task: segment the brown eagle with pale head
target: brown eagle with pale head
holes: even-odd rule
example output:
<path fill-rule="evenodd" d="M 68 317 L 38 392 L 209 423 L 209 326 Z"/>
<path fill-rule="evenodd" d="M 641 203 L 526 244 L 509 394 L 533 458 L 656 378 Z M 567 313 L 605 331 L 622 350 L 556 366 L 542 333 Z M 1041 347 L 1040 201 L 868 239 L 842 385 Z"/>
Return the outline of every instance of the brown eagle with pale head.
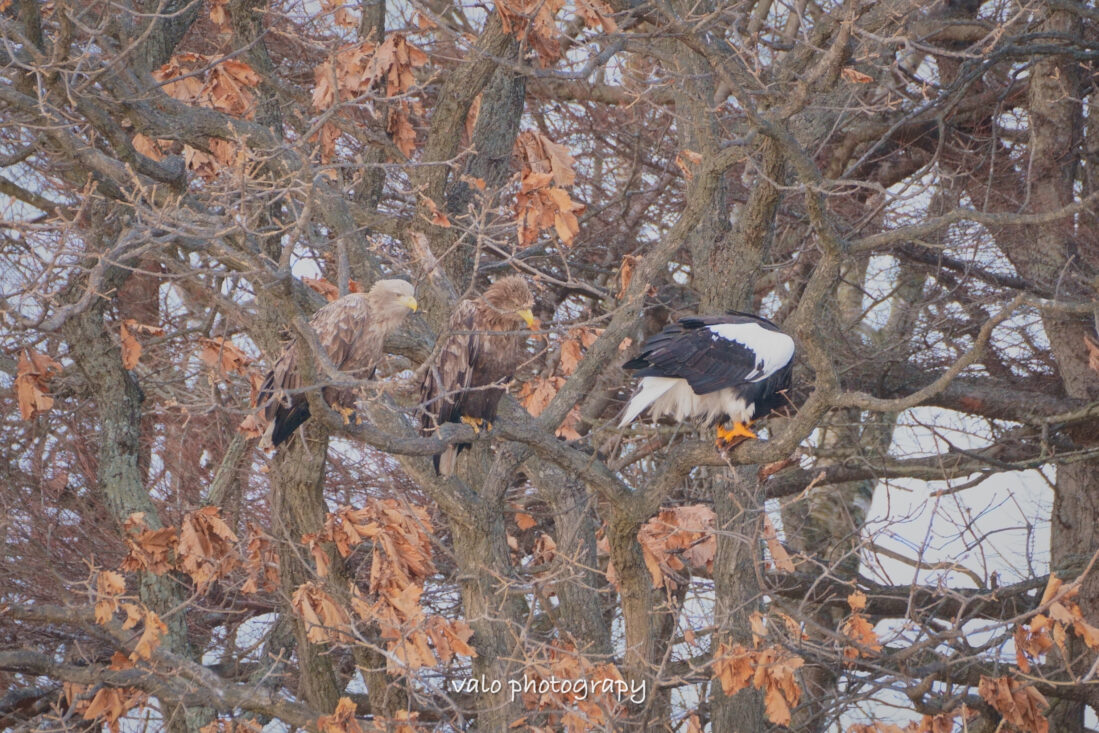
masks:
<path fill-rule="evenodd" d="M 378 280 L 367 293 L 354 293 L 341 297 L 318 310 L 311 319 L 310 324 L 333 365 L 355 379 L 371 379 L 382 356 L 384 340 L 417 306 L 412 285 L 403 279 Z M 284 442 L 311 416 L 297 364 L 298 352 L 295 339 L 286 346 L 272 370 L 268 372 L 256 402 L 262 406 L 269 425 L 262 443 L 277 446 Z M 321 391 L 325 401 L 343 414 L 348 422 L 353 412 L 354 398 L 353 389 L 326 387 Z"/>
<path fill-rule="evenodd" d="M 494 283 L 480 297 L 461 301 L 448 323 L 448 335 L 440 350 L 438 360 L 426 373 L 421 384 L 421 402 L 424 411 L 421 420 L 421 434 L 429 435 L 445 422 L 464 422 L 478 429 L 483 425 L 489 428 L 508 383 L 523 360 L 523 346 L 526 336 L 521 330 L 524 325 L 533 328 L 535 321 L 532 313 L 533 297 L 526 281 L 520 276 L 507 276 Z M 434 457 L 436 471 L 443 475 L 452 475 L 458 454 L 467 444 L 449 445 L 445 452 Z"/>

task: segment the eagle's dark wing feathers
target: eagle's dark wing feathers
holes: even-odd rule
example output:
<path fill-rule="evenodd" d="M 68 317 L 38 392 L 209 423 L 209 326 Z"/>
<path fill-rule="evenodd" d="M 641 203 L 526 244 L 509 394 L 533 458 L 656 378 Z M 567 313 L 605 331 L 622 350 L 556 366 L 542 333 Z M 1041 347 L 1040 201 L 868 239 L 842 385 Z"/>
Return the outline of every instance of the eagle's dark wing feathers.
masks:
<path fill-rule="evenodd" d="M 421 390 L 421 403 L 424 407 L 421 422 L 422 433 L 429 434 L 444 422 L 457 422 L 463 413 L 463 399 L 471 386 L 477 361 L 482 347 L 482 336 L 474 332 L 475 301 L 467 300 L 460 303 L 448 323 L 450 333 L 443 346 L 436 364 L 432 366 L 425 378 Z"/>
<path fill-rule="evenodd" d="M 637 376 L 675 377 L 685 379 L 696 394 L 702 395 L 746 382 L 756 369 L 756 354 L 738 342 L 722 338 L 707 328 L 707 321 L 726 322 L 718 318 L 693 318 L 682 320 L 677 324 L 668 327 L 647 341 L 640 356 L 624 364 L 627 369 L 640 369 Z"/>

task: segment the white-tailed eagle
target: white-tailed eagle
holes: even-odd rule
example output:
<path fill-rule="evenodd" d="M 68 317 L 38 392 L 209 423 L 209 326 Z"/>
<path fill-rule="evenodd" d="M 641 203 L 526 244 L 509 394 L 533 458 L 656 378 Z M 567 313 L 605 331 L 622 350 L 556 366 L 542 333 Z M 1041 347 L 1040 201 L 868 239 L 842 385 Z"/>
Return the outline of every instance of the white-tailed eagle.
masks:
<path fill-rule="evenodd" d="M 441 347 L 438 359 L 424 375 L 420 392 L 422 408 L 421 434 L 430 435 L 446 422 L 464 422 L 478 429 L 495 419 L 499 402 L 523 358 L 525 335 L 521 330 L 522 326 L 534 327 L 533 298 L 527 283 L 521 276 L 508 276 L 496 281 L 480 297 L 463 300 L 450 318 L 447 329 L 449 333 Z M 458 453 L 469 444 L 450 445 L 445 452 L 434 457 L 436 471 L 445 476 L 453 473 Z"/>
<path fill-rule="evenodd" d="M 787 403 L 783 391 L 789 388 L 795 347 L 794 341 L 769 320 L 750 314 L 731 312 L 725 315 L 682 318 L 646 341 L 639 356 L 627 362 L 623 368 L 638 370 L 640 379 L 637 391 L 630 400 L 619 426 L 623 428 L 649 407 L 653 421 L 666 416 L 678 422 L 695 420 L 707 426 L 717 425 L 717 442 L 731 445 L 744 439 L 758 437 L 749 429 L 752 421 L 763 417 Z M 731 420 L 733 427 L 727 430 L 722 425 Z"/>
<path fill-rule="evenodd" d="M 385 337 L 401 324 L 407 315 L 417 309 L 413 286 L 403 279 L 378 280 L 367 293 L 354 293 L 341 297 L 318 310 L 311 319 L 310 324 L 333 365 L 353 379 L 371 379 L 383 353 Z M 269 426 L 263 442 L 276 447 L 287 440 L 311 415 L 305 394 L 299 391 L 303 386 L 297 363 L 298 351 L 295 339 L 286 346 L 272 370 L 268 372 L 256 402 L 263 405 Z M 353 412 L 354 398 L 353 390 L 325 387 L 322 394 L 327 403 L 340 411 L 348 421 Z"/>

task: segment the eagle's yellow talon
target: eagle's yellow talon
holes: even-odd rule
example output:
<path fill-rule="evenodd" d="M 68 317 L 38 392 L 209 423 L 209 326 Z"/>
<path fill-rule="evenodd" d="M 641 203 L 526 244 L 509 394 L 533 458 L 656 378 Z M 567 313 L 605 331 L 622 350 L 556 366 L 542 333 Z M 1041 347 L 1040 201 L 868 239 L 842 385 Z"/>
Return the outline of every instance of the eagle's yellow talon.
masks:
<path fill-rule="evenodd" d="M 343 416 L 344 425 L 350 425 L 353 417 L 356 425 L 361 424 L 361 421 L 353 408 L 338 405 L 334 408 Z"/>
<path fill-rule="evenodd" d="M 461 416 L 461 422 L 472 427 L 476 435 L 480 433 L 482 428 L 486 423 L 481 417 Z"/>
<path fill-rule="evenodd" d="M 747 424 L 738 421 L 734 423 L 732 429 L 726 429 L 721 424 L 717 428 L 717 438 L 716 443 L 720 446 L 731 447 L 747 439 L 758 439 L 758 435 L 751 430 Z"/>

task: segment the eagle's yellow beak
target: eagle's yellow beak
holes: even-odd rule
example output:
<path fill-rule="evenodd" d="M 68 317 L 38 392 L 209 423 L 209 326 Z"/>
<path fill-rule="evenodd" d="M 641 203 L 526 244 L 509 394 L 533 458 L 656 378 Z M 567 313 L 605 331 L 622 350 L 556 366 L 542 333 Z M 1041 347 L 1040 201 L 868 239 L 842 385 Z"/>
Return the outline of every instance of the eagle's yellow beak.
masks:
<path fill-rule="evenodd" d="M 536 321 L 531 309 L 522 309 L 515 312 L 525 321 L 529 329 L 535 329 Z"/>
<path fill-rule="evenodd" d="M 416 312 L 418 308 L 418 303 L 415 297 L 411 296 L 405 296 L 400 302 L 408 308 L 411 312 Z"/>

